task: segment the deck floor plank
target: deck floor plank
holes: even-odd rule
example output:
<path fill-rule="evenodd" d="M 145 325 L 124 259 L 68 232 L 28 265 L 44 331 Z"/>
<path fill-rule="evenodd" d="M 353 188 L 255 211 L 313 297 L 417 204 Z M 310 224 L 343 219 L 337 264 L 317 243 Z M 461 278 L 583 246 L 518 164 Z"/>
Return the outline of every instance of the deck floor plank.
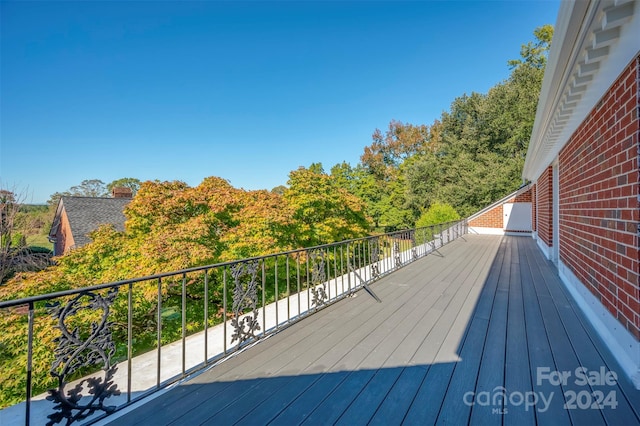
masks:
<path fill-rule="evenodd" d="M 544 368 L 554 371 L 558 370 L 551 348 L 543 317 L 543 312 L 540 305 L 553 303 L 552 299 L 548 297 L 541 299 L 535 289 L 534 282 L 542 280 L 540 271 L 533 260 L 537 256 L 541 256 L 536 248 L 530 243 L 523 252 L 520 271 L 523 288 L 524 308 L 527 333 L 527 341 L 530 364 L 529 370 L 532 376 L 533 391 L 537 394 L 549 398 L 547 403 L 539 402 L 534 412 L 536 416 L 536 423 L 540 425 L 571 424 L 569 412 L 563 408 L 564 401 L 561 397 L 561 388 L 554 386 L 547 380 L 537 382 L 537 368 Z"/>
<path fill-rule="evenodd" d="M 620 401 L 620 410 L 564 410 L 564 392 L 585 390 L 577 385 L 555 386 L 544 380 L 537 384 L 537 369 L 541 367 L 553 371 L 573 371 L 580 366 L 596 371 L 602 365 L 613 371 L 619 367 L 561 284 L 551 263 L 545 260 L 530 238 L 468 235 L 372 284 L 381 304 L 362 291 L 321 310 L 238 353 L 223 362 L 130 411 L 112 419 L 114 424 L 267 424 L 282 425 L 305 424 L 498 424 L 639 424 L 640 394 L 622 377 L 615 389 Z M 544 412 L 540 401 L 533 407 L 506 404 L 472 405 L 464 403 L 466 393 L 488 392 L 493 398 L 495 388 L 503 388 L 506 396 L 514 392 L 555 395 Z"/>
<path fill-rule="evenodd" d="M 570 297 L 562 286 L 557 286 L 556 272 L 549 267 L 542 267 L 543 259 L 538 259 L 538 266 L 546 277 L 544 281 L 547 285 L 547 289 L 554 299 L 558 316 L 568 336 L 568 342 L 574 350 L 578 361 L 579 368 L 584 369 L 581 376 L 577 376 L 578 372 L 574 368 L 570 381 L 579 383 L 580 393 L 588 392 L 593 405 L 602 405 L 602 409 L 598 410 L 604 416 L 606 423 L 615 425 L 622 424 L 637 415 L 625 397 L 620 397 L 624 395 L 616 380 L 615 386 L 609 383 L 585 383 L 584 374 L 597 374 L 597 377 L 603 378 L 610 370 L 606 368 L 601 372 L 601 368 L 606 366 L 605 361 L 597 350 L 578 317 Z M 597 400 L 601 392 L 603 396 L 612 395 L 614 404 L 599 404 Z M 579 407 L 573 411 L 587 411 L 592 410 L 580 410 Z M 636 392 L 636 396 L 640 396 L 640 392 Z"/>
<path fill-rule="evenodd" d="M 548 272 L 549 264 L 542 260 L 537 262 L 536 269 L 540 271 L 541 279 L 534 281 L 535 290 L 540 300 L 539 306 L 543 314 L 543 319 L 550 344 L 551 351 L 556 362 L 557 371 L 563 374 L 568 373 L 572 374 L 575 369 L 580 365 L 576 354 L 557 311 L 556 303 L 564 303 L 554 299 L 549 290 L 549 285 L 561 285 L 558 279 L 554 279 Z M 599 410 L 568 409 L 572 423 L 577 425 L 596 424 L 606 424 Z M 557 392 L 554 397 L 563 398 L 566 405 L 571 394 L 577 394 L 583 390 L 576 382 L 573 377 L 569 377 L 561 382 L 556 388 Z"/>
<path fill-rule="evenodd" d="M 475 388 L 475 397 L 466 399 L 475 403 L 471 409 L 471 423 L 496 424 L 502 424 L 500 416 L 496 416 L 494 410 L 502 411 L 504 407 L 485 403 L 481 398 L 478 402 L 478 395 L 493 395 L 497 389 L 504 387 L 505 365 L 505 354 L 507 327 L 507 317 L 509 301 L 512 257 L 513 253 L 505 257 L 502 264 L 485 343 L 486 348 L 484 350 Z M 506 250 L 511 252 L 512 240 L 506 240 Z M 466 392 L 471 392 L 468 387 Z"/>
<path fill-rule="evenodd" d="M 527 259 L 522 259 L 520 248 L 520 239 L 516 239 L 512 246 L 511 281 L 508 301 L 506 346 L 504 372 L 504 387 L 508 393 L 510 389 L 515 389 L 521 392 L 533 392 L 533 388 L 529 366 L 528 340 L 529 335 L 525 318 L 524 307 L 523 287 L 531 284 L 530 279 L 524 277 L 524 273 L 521 269 L 521 263 L 525 263 Z M 528 407 L 523 404 L 516 405 L 505 403 L 506 413 L 504 420 L 505 426 L 517 426 L 534 425 L 536 420 L 535 415 L 535 407 Z"/>

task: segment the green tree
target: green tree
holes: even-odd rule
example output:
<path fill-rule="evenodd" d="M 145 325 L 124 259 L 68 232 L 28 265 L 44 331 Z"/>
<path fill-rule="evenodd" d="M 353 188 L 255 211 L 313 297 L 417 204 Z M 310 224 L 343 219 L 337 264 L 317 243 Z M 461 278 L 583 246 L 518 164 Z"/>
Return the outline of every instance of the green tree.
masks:
<path fill-rule="evenodd" d="M 0 286 L 16 273 L 20 272 L 41 270 L 50 264 L 50 253 L 46 251 L 37 251 L 28 247 L 26 238 L 38 232 L 38 224 L 33 219 L 39 216 L 31 215 L 24 211 L 25 207 L 22 196 L 14 191 L 0 188 Z"/>
<path fill-rule="evenodd" d="M 529 66 L 539 69 L 544 69 L 547 62 L 548 54 L 553 36 L 554 30 L 553 25 L 547 24 L 535 29 L 534 32 L 535 41 L 531 41 L 521 46 L 520 59 L 510 60 L 508 61 L 508 65 L 512 68 L 516 68 L 522 66 L 522 65 Z"/>
<path fill-rule="evenodd" d="M 361 199 L 365 204 L 366 215 L 372 219 L 375 228 L 380 227 L 380 220 L 384 210 L 380 203 L 382 199 L 381 185 L 377 182 L 373 174 L 367 171 L 363 165 L 359 164 L 355 167 L 345 162 L 333 166 L 330 173 L 336 185 Z"/>
<path fill-rule="evenodd" d="M 460 219 L 460 216 L 453 207 L 447 204 L 436 202 L 434 202 L 420 217 L 416 223 L 416 227 L 425 227 L 436 224 L 448 222 Z"/>
<path fill-rule="evenodd" d="M 292 208 L 285 202 L 283 195 L 263 190 L 259 191 L 240 191 L 238 195 L 240 208 L 233 215 L 232 225 L 220 236 L 224 249 L 221 255 L 221 260 L 234 260 L 291 250 L 295 247 L 295 227 Z"/>
<path fill-rule="evenodd" d="M 413 227 L 417 216 L 413 209 L 408 204 L 406 188 L 406 181 L 403 173 L 399 173 L 397 178 L 391 181 L 385 186 L 385 190 L 377 206 L 380 213 L 379 222 L 379 226 L 383 232 L 390 232 L 396 230 L 405 229 Z M 400 168 L 403 170 L 404 166 Z"/>
<path fill-rule="evenodd" d="M 271 191 L 271 192 L 279 195 L 283 195 L 287 188 L 283 185 L 281 185 L 274 187 Z"/>
<path fill-rule="evenodd" d="M 73 196 L 98 197 L 105 197 L 109 195 L 104 182 L 98 179 L 90 179 L 88 180 L 84 180 L 78 185 L 71 187 L 69 191 Z"/>
<path fill-rule="evenodd" d="M 59 201 L 62 196 L 96 197 L 108 197 L 110 193 L 107 190 L 107 188 L 104 182 L 98 179 L 87 179 L 89 180 L 84 180 L 78 185 L 72 186 L 69 190 L 52 194 L 47 202 L 48 206 L 55 208 L 58 204 Z"/>
<path fill-rule="evenodd" d="M 374 221 L 376 228 L 380 228 L 385 231 L 389 231 L 413 226 L 416 216 L 417 210 L 413 208 L 407 197 L 404 172 L 406 162 L 416 156 L 435 150 L 439 137 L 439 122 L 433 126 L 406 124 L 393 119 L 384 133 L 377 128 L 372 136 L 373 143 L 365 148 L 361 160 L 361 167 L 373 178 L 374 188 L 371 198 L 363 197 L 368 203 L 367 210 Z"/>
<path fill-rule="evenodd" d="M 429 151 L 421 155 L 414 156 L 407 160 L 404 165 L 404 176 L 406 184 L 406 202 L 413 210 L 422 211 L 430 205 L 431 199 L 437 195 L 443 173 L 441 169 L 443 164 L 434 152 Z"/>
<path fill-rule="evenodd" d="M 296 239 L 297 246 L 306 247 L 333 242 L 366 235 L 370 225 L 362 200 L 344 189 L 339 187 L 334 178 L 324 173 L 319 173 L 317 167 L 313 170 L 302 167 L 297 170 L 291 172 L 289 176 L 288 188 L 284 195 L 285 200 L 292 210 L 295 227 L 294 235 Z"/>
<path fill-rule="evenodd" d="M 369 146 L 365 147 L 361 160 L 362 164 L 379 180 L 385 180 L 392 179 L 400 165 L 404 161 L 408 158 L 427 149 L 430 139 L 430 134 L 429 127 L 425 125 L 419 125 L 405 124 L 399 121 L 392 120 L 384 134 L 377 128 L 372 135 L 373 143 Z"/>

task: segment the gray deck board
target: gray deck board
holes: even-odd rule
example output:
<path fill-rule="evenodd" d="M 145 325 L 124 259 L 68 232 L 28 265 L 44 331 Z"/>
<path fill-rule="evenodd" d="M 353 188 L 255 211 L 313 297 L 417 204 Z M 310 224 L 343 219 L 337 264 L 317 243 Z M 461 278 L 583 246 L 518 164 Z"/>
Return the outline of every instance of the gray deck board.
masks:
<path fill-rule="evenodd" d="M 512 256 L 511 277 L 521 277 L 512 281 L 509 293 L 507 320 L 507 334 L 504 372 L 505 382 L 504 389 L 533 389 L 529 365 L 528 339 L 527 324 L 525 319 L 524 306 L 523 286 L 530 285 L 530 280 L 523 278 L 523 273 L 520 268 L 520 258 L 521 254 L 518 244 L 513 244 L 514 252 Z M 532 425 L 536 423 L 535 412 L 521 405 L 509 407 L 508 415 L 504 416 L 504 422 L 505 426 L 513 425 L 518 426 Z"/>
<path fill-rule="evenodd" d="M 569 412 L 563 408 L 563 399 L 558 397 L 560 389 L 551 385 L 548 381 L 536 382 L 536 372 L 538 367 L 548 368 L 552 371 L 557 371 L 558 367 L 552 353 L 540 305 L 553 303 L 552 299 L 548 298 L 541 300 L 535 290 L 533 282 L 543 280 L 539 269 L 535 263 L 529 263 L 525 260 L 533 260 L 538 253 L 537 248 L 530 245 L 522 258 L 523 262 L 520 269 L 524 301 L 525 321 L 527 325 L 527 340 L 533 391 L 542 395 L 555 395 L 550 400 L 548 407 L 534 411 L 536 418 L 536 423 L 540 425 L 570 424 Z"/>
<path fill-rule="evenodd" d="M 557 300 L 552 296 L 549 290 L 549 285 L 556 285 L 557 279 L 553 280 L 553 277 L 545 273 L 547 268 L 538 268 L 542 273 L 542 279 L 534 282 L 534 286 L 540 300 L 540 307 L 543 313 L 543 318 L 549 339 L 551 350 L 555 360 L 558 371 L 567 372 L 573 372 L 580 364 L 571 343 L 569 336 L 564 328 L 556 307 L 556 303 L 562 304 L 566 302 L 563 299 Z M 600 424 L 605 423 L 600 410 L 568 410 L 573 423 L 581 425 L 594 424 Z M 573 392 L 578 393 L 585 389 L 580 386 L 578 386 L 573 378 L 569 378 L 566 383 L 557 388 L 556 397 L 562 395 L 566 396 Z"/>
<path fill-rule="evenodd" d="M 361 290 L 356 297 L 341 300 L 264 340 L 114 420 L 113 424 L 263 425 L 322 424 L 497 424 L 514 425 L 537 424 L 640 424 L 640 393 L 622 376 L 616 386 L 580 386 L 571 380 L 564 387 L 536 381 L 538 366 L 554 371 L 572 371 L 581 366 L 595 372 L 602 366 L 615 371 L 620 369 L 559 281 L 557 274 L 529 238 L 468 235 L 372 284 L 381 304 Z M 619 405 L 616 409 L 564 410 L 566 391 L 586 391 L 615 391 Z M 506 401 L 488 405 L 479 403 L 479 392 L 495 395 L 495 389 L 504 389 L 505 395 L 515 392 L 554 395 L 547 410 L 541 411 L 541 403 L 529 408 Z M 472 392 L 474 405 L 463 403 L 468 392 Z"/>
<path fill-rule="evenodd" d="M 485 343 L 486 348 L 482 354 L 482 359 L 477 379 L 476 392 L 492 392 L 495 388 L 503 386 L 505 375 L 505 356 L 507 320 L 507 316 L 509 305 L 509 283 L 512 254 L 504 258 L 501 268 Z M 498 407 L 477 404 L 472 407 L 471 416 L 471 422 L 475 424 L 501 424 L 501 417 L 492 414 L 492 410 L 504 408 L 502 406 Z M 507 240 L 507 250 L 511 250 L 511 240 Z"/>
<path fill-rule="evenodd" d="M 580 365 L 590 371 L 599 371 L 600 367 L 606 365 L 605 361 L 599 353 L 580 320 L 571 299 L 563 288 L 554 284 L 554 277 L 549 275 L 552 271 L 547 270 L 545 282 L 550 293 L 556 302 L 555 306 L 562 324 L 568 335 L 568 340 L 572 347 Z M 616 396 L 616 407 L 606 406 L 600 411 L 608 424 L 623 424 L 628 419 L 636 415 L 635 411 L 628 402 L 619 386 L 612 387 L 608 384 L 595 384 L 584 385 L 581 390 L 588 389 L 593 393 L 602 392 L 606 395 L 610 392 L 614 392 Z M 637 390 L 633 393 L 637 401 L 640 401 L 640 394 Z"/>

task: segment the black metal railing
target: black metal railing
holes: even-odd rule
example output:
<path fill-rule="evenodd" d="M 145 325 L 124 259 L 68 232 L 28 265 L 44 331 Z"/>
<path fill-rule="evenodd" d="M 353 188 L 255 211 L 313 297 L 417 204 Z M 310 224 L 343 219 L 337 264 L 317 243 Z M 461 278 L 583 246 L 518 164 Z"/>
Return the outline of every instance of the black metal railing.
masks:
<path fill-rule="evenodd" d="M 400 231 L 276 254 L 205 266 L 22 299 L 0 302 L 0 319 L 4 327 L 24 327 L 26 359 L 23 402 L 0 412 L 2 423 L 33 424 L 85 421 L 93 422 L 195 372 L 212 366 L 239 350 L 363 288 L 380 301 L 367 285 L 467 233 L 465 220 L 423 228 Z M 34 363 L 34 354 L 40 356 L 50 354 L 51 365 L 45 372 L 41 363 Z"/>

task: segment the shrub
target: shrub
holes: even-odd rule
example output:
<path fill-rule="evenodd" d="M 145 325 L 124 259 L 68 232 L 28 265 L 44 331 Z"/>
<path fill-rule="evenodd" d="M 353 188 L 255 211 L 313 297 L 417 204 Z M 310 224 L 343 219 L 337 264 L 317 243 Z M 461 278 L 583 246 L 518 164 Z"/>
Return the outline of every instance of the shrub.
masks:
<path fill-rule="evenodd" d="M 423 227 L 456 220 L 460 219 L 460 215 L 456 211 L 451 205 L 445 203 L 433 202 L 428 210 L 422 213 L 422 214 L 416 223 L 416 227 Z"/>

